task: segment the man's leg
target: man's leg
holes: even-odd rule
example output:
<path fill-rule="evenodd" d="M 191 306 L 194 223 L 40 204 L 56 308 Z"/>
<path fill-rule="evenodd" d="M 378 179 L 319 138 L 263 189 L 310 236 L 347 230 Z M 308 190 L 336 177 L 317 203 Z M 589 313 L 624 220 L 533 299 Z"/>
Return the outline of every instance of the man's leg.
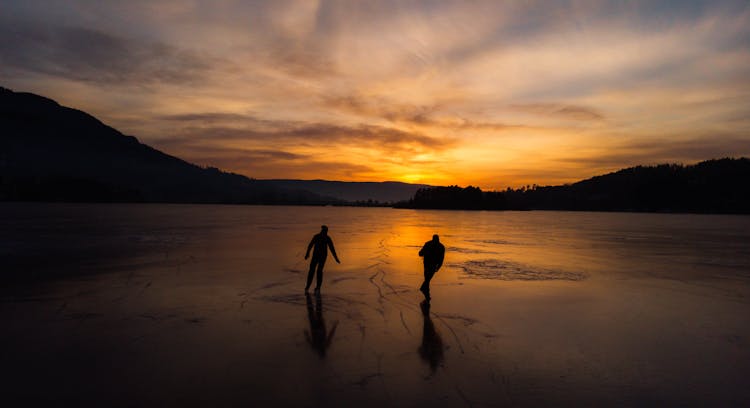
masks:
<path fill-rule="evenodd" d="M 310 263 L 309 272 L 308 271 L 307 282 L 305 288 L 305 292 L 307 292 L 312 282 L 315 271 L 316 264 L 318 263 L 315 258 L 313 258 Z"/>
<path fill-rule="evenodd" d="M 424 292 L 425 289 L 427 285 L 428 268 L 427 265 L 424 265 L 424 269 L 423 273 L 424 279 L 422 284 L 419 289 L 419 290 Z"/>
<path fill-rule="evenodd" d="M 317 271 L 317 278 L 315 291 L 319 291 L 322 284 L 323 270 L 324 265 L 326 260 L 322 260 L 318 262 Z"/>
<path fill-rule="evenodd" d="M 434 274 L 433 268 L 432 268 L 425 264 L 424 269 L 424 281 L 419 290 L 422 291 L 426 299 L 426 300 L 430 300 L 430 291 L 429 284 Z"/>
<path fill-rule="evenodd" d="M 431 272 L 426 276 L 425 281 L 425 289 L 424 293 L 426 298 L 429 301 L 431 299 L 430 290 L 430 282 L 433 276 L 434 276 L 434 272 Z"/>

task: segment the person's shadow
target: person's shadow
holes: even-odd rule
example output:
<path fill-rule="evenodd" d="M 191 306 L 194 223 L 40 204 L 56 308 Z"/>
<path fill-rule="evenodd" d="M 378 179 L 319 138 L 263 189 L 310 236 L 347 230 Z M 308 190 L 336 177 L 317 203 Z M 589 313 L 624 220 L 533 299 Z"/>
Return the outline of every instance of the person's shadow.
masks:
<path fill-rule="evenodd" d="M 429 364 L 432 374 L 434 374 L 443 361 L 443 350 L 444 348 L 442 340 L 439 334 L 436 330 L 433 322 L 430 316 L 430 303 L 427 301 L 423 301 L 420 305 L 423 317 L 423 332 L 422 343 L 418 350 L 420 357 Z"/>
<path fill-rule="evenodd" d="M 306 340 L 319 355 L 323 359 L 326 355 L 326 351 L 330 346 L 336 330 L 338 322 L 334 322 L 332 329 L 328 333 L 323 313 L 323 305 L 320 293 L 315 293 L 315 306 L 313 306 L 311 294 L 305 293 L 310 330 L 305 330 Z"/>

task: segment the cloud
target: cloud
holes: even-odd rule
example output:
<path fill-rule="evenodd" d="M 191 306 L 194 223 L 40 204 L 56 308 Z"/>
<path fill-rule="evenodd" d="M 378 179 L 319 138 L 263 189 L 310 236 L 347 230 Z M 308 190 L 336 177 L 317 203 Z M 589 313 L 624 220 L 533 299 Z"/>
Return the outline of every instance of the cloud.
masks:
<path fill-rule="evenodd" d="M 249 115 L 218 113 L 204 113 L 160 116 L 159 118 L 170 121 L 185 122 L 189 124 L 173 132 L 171 136 L 160 139 L 162 143 L 180 143 L 184 140 L 197 140 L 218 142 L 222 141 L 269 142 L 314 146 L 346 145 L 381 149 L 392 152 L 412 153 L 422 151 L 442 151 L 455 145 L 456 139 L 434 137 L 418 132 L 382 126 L 365 124 L 351 125 L 343 125 L 331 123 L 313 123 L 289 120 L 268 120 Z"/>
<path fill-rule="evenodd" d="M 282 150 L 260 149 L 251 149 L 231 148 L 207 145 L 201 145 L 188 142 L 179 146 L 183 150 L 187 150 L 192 157 L 200 157 L 204 159 L 209 158 L 222 161 L 229 159 L 234 160 L 241 160 L 271 162 L 303 160 L 310 159 L 309 155 L 300 154 Z"/>
<path fill-rule="evenodd" d="M 512 129 L 525 128 L 529 126 L 520 124 L 511 124 L 496 122 L 475 120 L 453 114 L 443 113 L 443 104 L 425 105 L 417 105 L 401 104 L 375 97 L 367 98 L 361 96 L 350 95 L 341 97 L 324 97 L 323 102 L 326 106 L 368 118 L 384 119 L 393 123 L 425 127 L 442 128 L 452 130 L 493 130 L 498 131 Z M 450 105 L 447 101 L 444 105 Z"/>
<path fill-rule="evenodd" d="M 375 146 L 381 146 L 392 149 L 407 149 L 411 150 L 418 149 L 432 151 L 439 151 L 449 147 L 453 144 L 453 140 L 432 137 L 416 132 L 407 131 L 381 126 L 362 124 L 355 126 L 345 126 L 330 124 L 311 124 L 293 128 L 288 131 L 276 133 L 275 137 L 289 137 L 303 141 L 314 143 L 324 142 L 329 143 L 361 144 Z"/>
<path fill-rule="evenodd" d="M 342 161 L 333 161 L 312 160 L 303 162 L 286 163 L 282 166 L 272 166 L 267 163 L 258 162 L 253 164 L 238 168 L 243 174 L 247 174 L 257 178 L 282 178 L 305 179 L 352 180 L 360 180 L 377 173 L 374 168 L 366 165 Z"/>
<path fill-rule="evenodd" d="M 370 166 L 338 160 L 326 160 L 324 154 L 319 157 L 314 155 L 294 153 L 286 150 L 258 149 L 246 149 L 231 147 L 225 147 L 202 143 L 193 139 L 188 139 L 181 142 L 172 140 L 165 143 L 158 143 L 157 147 L 170 152 L 179 152 L 180 157 L 199 165 L 216 167 L 256 178 L 320 178 L 339 179 L 344 175 L 350 178 L 355 178 L 376 172 Z"/>
<path fill-rule="evenodd" d="M 447 165 L 451 162 L 441 156 L 455 144 L 453 139 L 432 137 L 425 134 L 387 127 L 362 124 L 348 126 L 323 123 L 312 123 L 289 120 L 264 120 L 251 115 L 206 112 L 193 114 L 161 115 L 158 119 L 168 123 L 168 133 L 152 142 L 155 146 L 167 152 L 204 165 L 215 166 L 259 178 L 288 177 L 322 178 L 341 179 L 343 174 L 348 179 L 364 178 L 371 180 L 391 178 L 394 171 L 415 166 L 428 167 Z M 179 122 L 185 122 L 184 126 L 179 126 Z"/>
<path fill-rule="evenodd" d="M 0 61 L 3 65 L 17 70 L 101 85 L 133 85 L 140 86 L 159 83 L 188 84 L 198 81 L 211 67 L 211 61 L 191 51 L 179 49 L 159 42 L 149 42 L 124 38 L 101 31 L 78 27 L 67 27 L 18 24 L 3 24 L 0 35 L 4 39 L 0 44 Z"/>
<path fill-rule="evenodd" d="M 690 163 L 717 158 L 750 156 L 750 135 L 743 135 L 717 134 L 712 136 L 696 137 L 680 140 L 664 136 L 643 140 L 629 141 L 609 148 L 603 151 L 583 152 L 577 157 L 565 157 L 554 160 L 558 162 L 572 164 L 580 167 L 616 169 L 638 165 L 649 165 L 667 163 Z"/>
<path fill-rule="evenodd" d="M 392 122 L 402 121 L 418 124 L 425 124 L 430 122 L 429 115 L 439 109 L 438 105 L 421 106 L 406 104 L 395 101 L 389 101 L 382 97 L 373 96 L 367 97 L 353 94 L 343 96 L 324 96 L 321 101 L 325 106 L 346 112 L 354 113 L 365 117 L 385 119 Z"/>
<path fill-rule="evenodd" d="M 322 78 L 320 77 L 334 78 L 339 75 L 337 65 L 333 59 L 326 55 L 324 50 L 312 50 L 295 45 L 288 48 L 276 48 L 272 51 L 266 54 L 266 58 L 265 65 L 272 66 L 294 77 Z"/>
<path fill-rule="evenodd" d="M 513 104 L 508 107 L 521 112 L 530 113 L 543 116 L 551 116 L 568 119 L 576 120 L 593 121 L 604 120 L 605 116 L 596 109 L 578 105 L 574 105 L 553 103 L 533 103 L 529 104 Z"/>
<path fill-rule="evenodd" d="M 192 113 L 178 114 L 158 115 L 154 119 L 177 122 L 188 122 L 211 123 L 231 121 L 245 121 L 252 118 L 247 115 L 233 113 L 219 112 L 205 112 L 201 113 Z"/>

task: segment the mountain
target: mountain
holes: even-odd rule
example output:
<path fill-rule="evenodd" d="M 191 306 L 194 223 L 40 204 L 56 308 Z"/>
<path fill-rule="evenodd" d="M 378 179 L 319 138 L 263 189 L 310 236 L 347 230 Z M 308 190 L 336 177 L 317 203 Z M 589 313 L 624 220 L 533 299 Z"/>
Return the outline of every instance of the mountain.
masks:
<path fill-rule="evenodd" d="M 273 180 L 259 180 L 281 188 L 293 190 L 305 190 L 322 196 L 331 197 L 342 201 L 376 204 L 394 203 L 410 199 L 419 189 L 432 187 L 424 184 L 413 184 L 398 182 L 349 182 L 318 180 L 301 180 L 275 179 Z"/>
<path fill-rule="evenodd" d="M 81 111 L 59 105 L 54 101 L 37 95 L 0 88 L 0 201 L 180 202 L 203 203 L 302 204 L 324 204 L 338 201 L 301 190 L 280 188 L 271 184 L 213 168 L 203 168 L 166 154 L 141 143 L 134 137 L 125 135 Z"/>
<path fill-rule="evenodd" d="M 419 190 L 412 199 L 396 206 L 409 208 L 500 210 L 571 210 L 715 213 L 750 214 L 750 158 L 725 158 L 705 161 L 692 165 L 665 164 L 654 166 L 638 166 L 591 178 L 569 185 L 526 188 L 496 192 L 485 192 L 475 187 L 436 187 Z"/>

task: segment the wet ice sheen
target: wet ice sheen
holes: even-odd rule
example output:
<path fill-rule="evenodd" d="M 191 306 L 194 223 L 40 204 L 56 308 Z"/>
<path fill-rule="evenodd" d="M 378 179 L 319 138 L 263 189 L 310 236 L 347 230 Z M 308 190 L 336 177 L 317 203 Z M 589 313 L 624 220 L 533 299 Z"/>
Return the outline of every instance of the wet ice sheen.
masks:
<path fill-rule="evenodd" d="M 482 260 L 469 260 L 462 263 L 456 263 L 449 265 L 463 270 L 463 275 L 469 278 L 482 279 L 492 279 L 510 281 L 516 280 L 527 281 L 561 280 L 578 281 L 586 278 L 586 274 L 577 272 L 539 268 L 532 265 L 526 265 L 521 263 L 509 262 L 497 259 L 486 259 Z"/>
<path fill-rule="evenodd" d="M 266 406 L 747 406 L 750 401 L 750 304 L 750 217 L 603 213 L 420 211 L 371 208 L 153 205 L 0 204 L 0 251 L 6 276 L 37 277 L 32 281 L 20 279 L 2 288 L 4 402 L 66 402 L 73 405 Z M 322 223 L 328 225 L 342 263 L 327 262 L 321 298 L 304 296 L 306 244 Z M 445 264 L 432 281 L 432 306 L 420 305 L 421 261 L 416 252 L 436 232 L 447 249 Z"/>

